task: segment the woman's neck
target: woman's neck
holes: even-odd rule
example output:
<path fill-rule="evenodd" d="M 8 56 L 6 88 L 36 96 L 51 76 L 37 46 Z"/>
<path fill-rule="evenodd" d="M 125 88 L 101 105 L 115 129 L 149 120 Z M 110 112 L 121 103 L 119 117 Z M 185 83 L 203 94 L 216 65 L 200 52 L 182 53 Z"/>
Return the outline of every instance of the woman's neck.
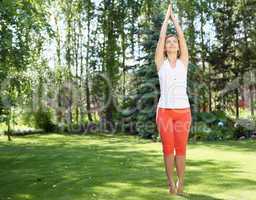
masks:
<path fill-rule="evenodd" d="M 177 53 L 171 53 L 167 54 L 167 56 L 168 60 L 175 62 L 177 59 Z"/>

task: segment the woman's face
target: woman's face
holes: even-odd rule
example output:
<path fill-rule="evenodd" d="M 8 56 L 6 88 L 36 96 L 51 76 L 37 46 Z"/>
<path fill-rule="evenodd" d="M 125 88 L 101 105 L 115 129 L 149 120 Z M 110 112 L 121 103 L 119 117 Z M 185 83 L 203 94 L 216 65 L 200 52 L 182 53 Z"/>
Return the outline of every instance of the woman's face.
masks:
<path fill-rule="evenodd" d="M 165 51 L 168 53 L 177 53 L 177 52 L 179 49 L 179 44 L 177 38 L 173 36 L 169 37 L 165 42 Z"/>

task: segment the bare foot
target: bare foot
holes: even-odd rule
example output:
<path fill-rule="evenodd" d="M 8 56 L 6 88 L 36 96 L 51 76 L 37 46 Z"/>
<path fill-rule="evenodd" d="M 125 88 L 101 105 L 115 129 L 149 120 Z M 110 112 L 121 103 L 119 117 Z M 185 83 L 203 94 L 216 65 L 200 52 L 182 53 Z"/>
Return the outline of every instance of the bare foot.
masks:
<path fill-rule="evenodd" d="M 176 195 L 176 191 L 177 193 L 176 189 L 175 184 L 174 182 L 170 182 L 169 184 L 168 182 L 169 189 L 169 193 L 172 195 Z"/>
<path fill-rule="evenodd" d="M 183 187 L 184 189 L 183 183 L 178 180 L 177 179 L 176 186 L 177 190 L 177 194 L 184 194 L 183 191 Z"/>

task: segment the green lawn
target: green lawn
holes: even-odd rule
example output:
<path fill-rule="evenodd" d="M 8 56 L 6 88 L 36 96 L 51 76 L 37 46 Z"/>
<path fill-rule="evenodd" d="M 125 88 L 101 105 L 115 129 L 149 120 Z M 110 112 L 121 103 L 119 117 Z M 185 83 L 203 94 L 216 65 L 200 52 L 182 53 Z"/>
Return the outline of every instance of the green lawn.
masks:
<path fill-rule="evenodd" d="M 156 143 L 133 136 L 100 134 L 96 135 L 68 136 L 54 134 L 34 135 L 23 137 L 15 137 L 12 142 L 7 142 L 6 136 L 0 136 L 0 200 L 23 200 L 27 199 L 40 200 L 129 200 L 154 200 L 177 199 L 214 200 L 252 200 L 256 198 L 256 141 L 249 140 L 245 141 L 211 142 L 205 142 L 189 143 L 188 147 L 185 186 L 186 197 L 173 197 L 169 196 L 167 187 L 160 141 Z"/>

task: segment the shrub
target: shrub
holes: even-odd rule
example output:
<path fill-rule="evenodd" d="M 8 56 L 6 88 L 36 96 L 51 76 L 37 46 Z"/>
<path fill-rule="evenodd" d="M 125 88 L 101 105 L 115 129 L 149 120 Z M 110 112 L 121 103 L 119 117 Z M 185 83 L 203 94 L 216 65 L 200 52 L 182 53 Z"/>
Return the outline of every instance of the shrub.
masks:
<path fill-rule="evenodd" d="M 35 127 L 41 129 L 42 129 L 47 132 L 49 132 L 54 131 L 55 127 L 54 123 L 52 121 L 52 113 L 49 108 L 44 108 L 46 109 L 40 109 L 34 113 L 34 119 Z"/>
<path fill-rule="evenodd" d="M 235 126 L 234 124 L 235 130 L 233 136 L 236 139 L 238 139 L 243 136 L 247 138 L 248 138 L 253 134 L 255 127 L 255 122 L 253 120 L 247 119 L 238 119 L 235 124 Z"/>
<path fill-rule="evenodd" d="M 205 112 L 195 113 L 194 118 L 196 121 L 195 125 L 199 127 L 195 127 L 195 130 L 193 130 L 193 136 L 197 141 L 197 139 L 206 140 L 219 140 L 230 139 L 234 137 L 235 128 L 234 127 L 234 121 L 226 115 L 226 113 L 222 111 L 215 111 L 211 112 Z"/>
<path fill-rule="evenodd" d="M 208 136 L 208 135 L 210 132 L 211 131 L 209 126 L 204 122 L 198 122 L 198 121 L 194 123 L 193 122 L 190 133 L 190 137 L 193 138 L 194 141 L 199 140 L 206 140 Z"/>

